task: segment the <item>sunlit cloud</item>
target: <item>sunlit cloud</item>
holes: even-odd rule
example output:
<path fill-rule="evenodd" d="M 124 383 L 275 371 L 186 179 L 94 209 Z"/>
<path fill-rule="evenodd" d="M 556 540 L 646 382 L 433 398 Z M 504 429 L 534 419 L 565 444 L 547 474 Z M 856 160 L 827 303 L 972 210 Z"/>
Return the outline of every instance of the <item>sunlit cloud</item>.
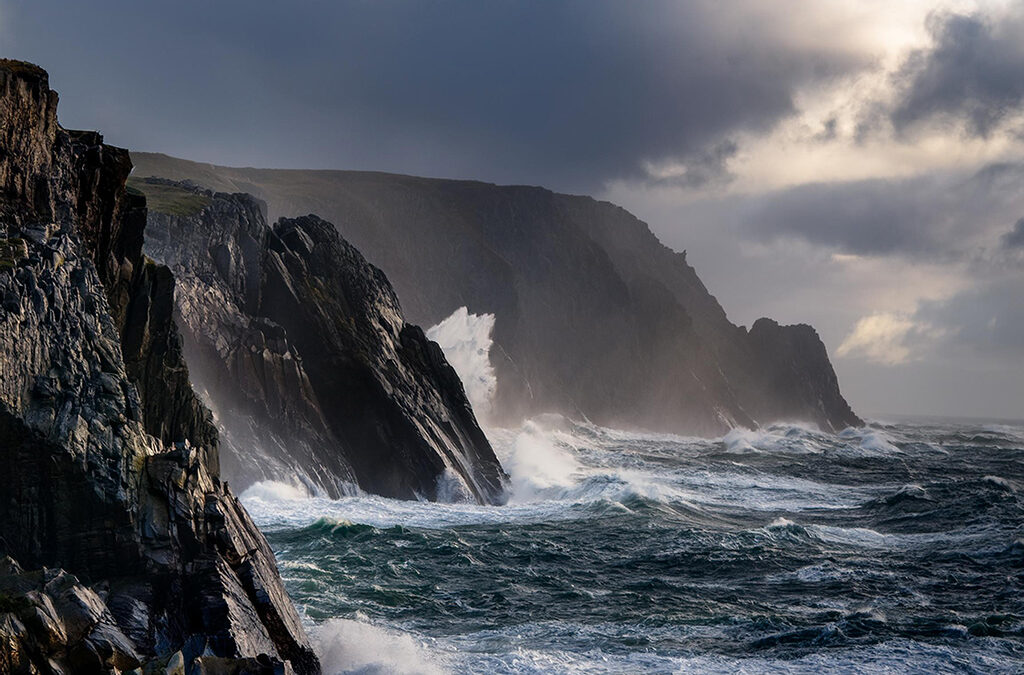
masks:
<path fill-rule="evenodd" d="M 924 344 L 941 336 L 941 329 L 914 320 L 908 316 L 894 313 L 879 313 L 861 318 L 835 352 L 838 357 L 862 358 L 876 363 L 893 366 L 923 357 L 920 351 Z"/>

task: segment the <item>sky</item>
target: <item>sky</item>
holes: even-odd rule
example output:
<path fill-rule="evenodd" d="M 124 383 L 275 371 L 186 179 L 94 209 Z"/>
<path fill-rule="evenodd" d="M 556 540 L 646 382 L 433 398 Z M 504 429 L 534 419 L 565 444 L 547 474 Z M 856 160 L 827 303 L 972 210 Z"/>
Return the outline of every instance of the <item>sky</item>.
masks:
<path fill-rule="evenodd" d="M 1024 419 L 1024 0 L 753 0 L 709 1 L 505 0 L 334 0 L 177 2 L 0 0 L 0 54 L 42 64 L 61 96 L 60 119 L 65 127 L 99 129 L 113 144 L 231 166 L 362 169 L 542 186 L 614 201 L 646 221 L 665 244 L 688 253 L 688 259 L 735 323 L 749 325 L 759 316 L 815 325 L 829 349 L 844 392 L 856 410 L 874 416 L 914 414 Z"/>

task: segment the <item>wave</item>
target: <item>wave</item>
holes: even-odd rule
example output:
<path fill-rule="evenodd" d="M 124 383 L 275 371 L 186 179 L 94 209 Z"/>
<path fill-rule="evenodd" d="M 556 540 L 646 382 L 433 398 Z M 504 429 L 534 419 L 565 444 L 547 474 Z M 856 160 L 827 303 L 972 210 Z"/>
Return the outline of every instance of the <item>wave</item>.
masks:
<path fill-rule="evenodd" d="M 467 395 L 477 416 L 486 419 L 490 411 L 493 397 L 497 383 L 494 369 L 489 359 L 495 314 L 469 314 L 467 307 L 460 307 L 447 318 L 426 331 L 427 338 L 439 344 L 450 365 L 455 369 L 463 383 Z"/>
<path fill-rule="evenodd" d="M 511 500 L 515 502 L 527 502 L 564 497 L 567 490 L 578 484 L 581 477 L 581 465 L 568 445 L 533 421 L 527 421 L 512 439 L 505 438 L 496 448 L 501 462 L 510 478 Z"/>
<path fill-rule="evenodd" d="M 950 673 L 970 672 L 1017 673 L 1024 667 L 1024 653 L 1010 644 L 983 640 L 969 652 L 953 644 L 923 642 L 901 638 L 879 639 L 872 636 L 885 631 L 888 623 L 885 616 L 875 612 L 852 612 L 824 625 L 786 631 L 764 637 L 749 643 L 750 655 L 722 654 L 658 653 L 647 646 L 672 637 L 657 627 L 574 624 L 539 622 L 442 638 L 428 638 L 359 621 L 330 621 L 318 637 L 327 675 L 398 675 L 456 673 L 471 675 L 544 675 L 555 672 L 576 675 L 631 675 L 635 673 L 699 673 L 710 675 L 741 673 L 780 673 L 788 675 L 822 675 L 887 672 Z M 650 635 L 650 641 L 638 636 L 639 648 L 625 651 L 601 645 L 625 628 L 638 635 Z M 965 626 L 947 625 L 931 628 L 937 638 L 963 639 L 969 634 Z M 687 633 L 706 633 L 703 637 L 729 639 L 730 629 L 711 630 L 689 627 Z"/>
<path fill-rule="evenodd" d="M 815 454 L 823 452 L 830 446 L 829 438 L 816 428 L 797 424 L 777 424 L 758 429 L 750 429 L 739 427 L 733 429 L 720 439 L 726 453 L 740 454 L 763 452 L 801 454 Z"/>
<path fill-rule="evenodd" d="M 733 429 L 719 440 L 724 452 L 732 454 L 760 454 L 797 456 L 830 454 L 852 458 L 892 457 L 902 454 L 896 439 L 885 431 L 874 427 L 848 428 L 836 434 L 823 432 L 815 427 L 798 423 L 778 423 L 754 430 L 738 427 Z"/>
<path fill-rule="evenodd" d="M 325 675 L 442 675 L 450 671 L 435 658 L 426 642 L 414 638 L 412 634 L 373 624 L 365 620 L 343 619 L 331 619 L 318 627 L 315 632 L 315 639 Z"/>
<path fill-rule="evenodd" d="M 303 491 L 299 486 L 268 481 L 255 484 L 242 494 L 242 500 L 263 528 L 304 527 L 322 516 L 388 528 L 394 524 L 432 528 L 501 523 L 596 518 L 615 510 L 668 508 L 673 517 L 703 522 L 718 515 L 726 517 L 739 512 L 792 512 L 854 508 L 875 496 L 867 489 L 746 468 L 732 462 L 710 464 L 704 459 L 719 452 L 722 443 L 741 443 L 775 452 L 778 448 L 825 443 L 825 435 L 804 427 L 780 427 L 758 432 L 733 432 L 722 441 L 665 435 L 636 434 L 576 423 L 551 415 L 526 422 L 521 428 L 490 431 L 495 450 L 510 477 L 510 499 L 504 507 L 481 506 L 453 498 L 447 503 L 406 502 L 363 494 L 332 500 Z"/>
<path fill-rule="evenodd" d="M 1022 449 L 1002 450 L 987 432 L 877 425 L 833 435 L 802 425 L 782 424 L 708 439 L 607 429 L 546 415 L 515 429 L 487 430 L 511 478 L 513 494 L 505 506 L 399 501 L 361 494 L 331 501 L 288 484 L 261 483 L 241 496 L 280 554 L 282 574 L 310 622 L 328 673 L 530 673 L 739 672 L 836 673 L 894 670 L 924 672 L 1015 672 L 1024 665 L 1016 574 L 1021 565 Z M 963 585 L 938 583 L 954 573 Z M 956 446 L 980 437 L 978 448 Z"/>
<path fill-rule="evenodd" d="M 250 486 L 243 492 L 243 496 L 251 500 L 258 500 L 267 502 L 305 499 L 315 496 L 305 485 L 267 480 L 269 481 L 259 481 Z"/>
<path fill-rule="evenodd" d="M 802 524 L 780 517 L 763 527 L 750 531 L 756 533 L 763 533 L 773 540 L 785 539 L 822 544 L 850 549 L 869 550 L 887 550 L 904 552 L 913 548 L 924 548 L 978 545 L 971 550 L 960 548 L 962 552 L 977 555 L 999 553 L 1008 550 L 992 543 L 991 533 L 970 528 L 963 528 L 937 532 L 911 533 L 885 533 L 866 527 L 847 527 L 819 524 Z"/>

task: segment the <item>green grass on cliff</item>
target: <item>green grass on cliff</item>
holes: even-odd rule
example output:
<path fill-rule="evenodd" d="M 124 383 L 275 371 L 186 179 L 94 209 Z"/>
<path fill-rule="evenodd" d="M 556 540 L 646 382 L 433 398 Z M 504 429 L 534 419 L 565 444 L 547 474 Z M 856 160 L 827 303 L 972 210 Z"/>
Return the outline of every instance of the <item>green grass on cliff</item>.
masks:
<path fill-rule="evenodd" d="M 211 201 L 209 197 L 172 186 L 148 183 L 141 179 L 129 178 L 127 182 L 128 189 L 140 192 L 146 196 L 148 210 L 174 216 L 192 216 L 203 210 Z"/>

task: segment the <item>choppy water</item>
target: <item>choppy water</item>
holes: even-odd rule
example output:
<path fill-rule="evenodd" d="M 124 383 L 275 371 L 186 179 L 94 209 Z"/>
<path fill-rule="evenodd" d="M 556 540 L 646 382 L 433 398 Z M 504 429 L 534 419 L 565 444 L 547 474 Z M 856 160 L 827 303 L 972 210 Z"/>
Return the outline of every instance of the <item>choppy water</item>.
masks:
<path fill-rule="evenodd" d="M 269 536 L 290 592 L 315 633 L 328 672 L 386 673 L 891 672 L 1024 672 L 1024 428 L 1011 425 L 881 424 L 835 437 L 794 426 L 776 426 L 762 432 L 735 432 L 720 440 L 627 434 L 550 418 L 492 436 L 515 487 L 513 502 L 503 507 L 409 503 L 364 496 L 337 500 L 310 498 L 277 483 L 249 489 L 242 499 Z"/>

